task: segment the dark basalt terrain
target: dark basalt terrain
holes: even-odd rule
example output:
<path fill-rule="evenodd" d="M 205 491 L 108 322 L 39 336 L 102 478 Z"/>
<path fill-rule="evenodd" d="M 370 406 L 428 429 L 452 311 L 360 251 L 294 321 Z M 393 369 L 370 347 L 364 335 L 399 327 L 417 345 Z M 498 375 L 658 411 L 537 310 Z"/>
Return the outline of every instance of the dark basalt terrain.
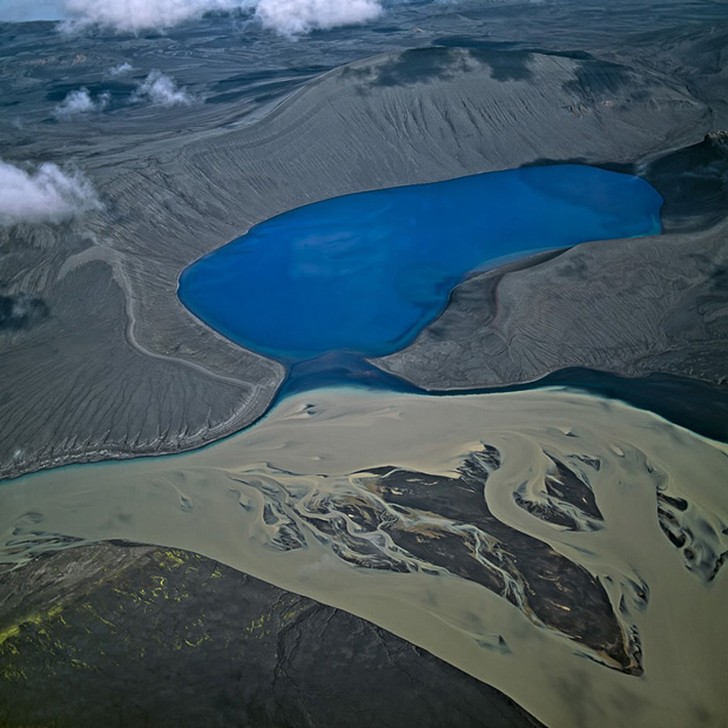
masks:
<path fill-rule="evenodd" d="M 500 453 L 486 444 L 482 451 L 471 453 L 459 468 L 459 477 L 453 478 L 387 467 L 352 475 L 360 487 L 376 497 L 370 500 L 346 494 L 329 496 L 296 508 L 299 517 L 320 537 L 332 542 L 332 549 L 341 559 L 361 567 L 406 573 L 412 570 L 441 571 L 475 582 L 512 602 L 531 620 L 561 632 L 592 650 L 610 666 L 631 674 L 642 674 L 638 648 L 616 619 L 602 584 L 592 574 L 563 556 L 547 544 L 501 522 L 491 512 L 485 499 L 489 474 L 501 466 Z M 598 528 L 601 518 L 589 485 L 564 463 L 554 462 L 554 473 L 545 477 L 545 490 L 552 496 L 549 510 L 532 509 L 536 516 L 561 526 L 565 519 L 571 528 Z M 271 509 L 266 523 L 278 525 L 277 547 L 286 550 L 299 548 L 305 540 L 282 506 L 275 515 Z"/>
<path fill-rule="evenodd" d="M 106 543 L 46 555 L 17 570 L 0 575 L 0 727 L 49 726 L 56 728 L 96 728 L 103 726 L 302 728 L 417 725 L 436 727 L 523 728 L 542 725 L 503 694 L 363 619 L 277 588 L 205 558 L 182 551 Z"/>

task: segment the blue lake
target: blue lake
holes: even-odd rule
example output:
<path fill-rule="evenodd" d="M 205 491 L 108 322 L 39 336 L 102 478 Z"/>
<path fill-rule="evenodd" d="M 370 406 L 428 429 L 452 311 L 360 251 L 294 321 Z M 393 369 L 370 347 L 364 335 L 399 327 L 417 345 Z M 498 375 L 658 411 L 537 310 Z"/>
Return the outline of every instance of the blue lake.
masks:
<path fill-rule="evenodd" d="M 216 331 L 245 347 L 288 363 L 311 359 L 331 351 L 350 352 L 359 356 L 382 356 L 405 346 L 444 309 L 450 292 L 469 272 L 527 252 L 565 247 L 586 241 L 659 234 L 662 199 L 657 191 L 641 178 L 580 165 L 553 165 L 482 174 L 435 183 L 392 188 L 337 197 L 291 210 L 252 227 L 246 234 L 192 264 L 180 275 L 178 295 L 185 306 Z"/>

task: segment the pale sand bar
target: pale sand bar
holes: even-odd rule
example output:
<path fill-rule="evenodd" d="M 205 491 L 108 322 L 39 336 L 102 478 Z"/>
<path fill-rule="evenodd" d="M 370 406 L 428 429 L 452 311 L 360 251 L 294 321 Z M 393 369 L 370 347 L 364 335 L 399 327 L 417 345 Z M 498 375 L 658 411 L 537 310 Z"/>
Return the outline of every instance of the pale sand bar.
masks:
<path fill-rule="evenodd" d="M 66 468 L 27 476 L 1 487 L 0 531 L 7 561 L 22 562 L 43 548 L 43 534 L 78 538 L 86 542 L 119 539 L 190 549 L 275 584 L 371 620 L 507 693 L 546 724 L 560 727 L 621 725 L 654 726 L 720 725 L 728 710 L 724 679 L 728 669 L 724 640 L 728 587 L 720 556 L 728 550 L 728 446 L 696 436 L 645 411 L 579 394 L 562 391 L 440 397 L 382 394 L 344 388 L 308 392 L 284 401 L 252 429 L 201 450 L 174 456 Z M 417 472 L 454 476 L 466 456 L 485 444 L 498 449 L 503 463 L 487 477 L 486 506 L 500 522 L 549 544 L 555 551 L 599 577 L 625 635 L 641 646 L 642 676 L 611 669 L 602 655 L 533 619 L 505 599 L 422 559 L 406 557 L 407 573 L 357 567 L 337 556 L 347 550 L 336 534 L 327 538 L 306 516 L 347 521 L 345 505 L 362 499 L 381 510 L 381 524 L 399 519 L 419 528 L 438 520 L 434 512 L 390 508 L 377 496 L 366 473 L 380 466 L 397 466 Z M 592 490 L 604 521 L 591 531 L 586 520 L 570 531 L 536 517 L 515 503 L 514 490 L 534 501 L 549 501 L 543 485 L 550 464 L 544 452 L 569 465 Z M 658 488 L 663 498 L 688 504 L 677 516 L 684 532 L 691 531 L 690 557 L 670 542 L 657 521 Z M 403 558 L 383 528 L 369 533 L 383 557 Z M 287 533 L 301 535 L 297 545 L 285 547 Z M 464 525 L 439 519 L 453 534 Z M 349 521 L 345 532 L 357 535 L 356 523 Z"/>

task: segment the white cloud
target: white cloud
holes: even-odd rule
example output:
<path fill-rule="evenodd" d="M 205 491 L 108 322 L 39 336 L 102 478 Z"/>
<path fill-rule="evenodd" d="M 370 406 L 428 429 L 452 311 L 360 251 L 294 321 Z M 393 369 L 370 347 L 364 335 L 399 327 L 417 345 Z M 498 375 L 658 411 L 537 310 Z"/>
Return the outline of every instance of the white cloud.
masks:
<path fill-rule="evenodd" d="M 185 21 L 199 18 L 207 12 L 218 11 L 231 11 L 242 7 L 248 9 L 251 5 L 251 0 L 65 0 L 65 9 L 68 17 L 77 24 L 84 25 L 95 24 L 112 27 L 117 30 L 135 32 L 146 29 L 162 29 L 171 27 Z"/>
<path fill-rule="evenodd" d="M 183 89 L 179 89 L 173 79 L 158 70 L 152 70 L 140 84 L 132 96 L 132 101 L 136 102 L 143 101 L 148 101 L 155 105 L 165 106 L 186 105 L 192 104 L 196 100 Z"/>
<path fill-rule="evenodd" d="M 54 163 L 45 163 L 33 170 L 24 169 L 0 159 L 0 226 L 10 226 L 21 222 L 34 223 L 47 222 L 58 223 L 71 218 L 83 212 L 102 207 L 90 182 L 79 172 L 65 172 Z"/>
<path fill-rule="evenodd" d="M 87 88 L 83 87 L 68 93 L 61 103 L 56 106 L 54 110 L 54 116 L 60 120 L 67 120 L 82 115 L 102 111 L 108 104 L 110 100 L 110 94 L 107 92 L 102 93 L 95 99 L 92 98 Z"/>
<path fill-rule="evenodd" d="M 317 29 L 326 29 L 338 26 L 363 23 L 375 18 L 383 12 L 382 0 L 65 0 L 65 10 L 69 28 L 97 25 L 109 27 L 121 32 L 137 32 L 149 29 L 165 29 L 186 21 L 197 19 L 209 12 L 253 11 L 264 26 L 285 35 L 291 36 Z"/>
<path fill-rule="evenodd" d="M 256 14 L 265 26 L 289 36 L 309 32 L 315 29 L 327 29 L 339 26 L 363 23 L 374 19 L 382 13 L 382 8 L 378 0 L 258 0 Z"/>
<path fill-rule="evenodd" d="M 109 77 L 115 77 L 124 76 L 128 74 L 133 70 L 133 66 L 129 63 L 125 61 L 121 63 L 116 66 L 109 69 L 107 73 Z"/>

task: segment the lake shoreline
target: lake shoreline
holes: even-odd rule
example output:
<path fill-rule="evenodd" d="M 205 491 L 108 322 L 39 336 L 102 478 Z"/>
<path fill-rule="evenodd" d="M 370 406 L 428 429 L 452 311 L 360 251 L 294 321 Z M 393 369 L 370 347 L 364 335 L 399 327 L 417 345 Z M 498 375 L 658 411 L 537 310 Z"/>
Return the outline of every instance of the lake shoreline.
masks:
<path fill-rule="evenodd" d="M 633 44 L 629 35 L 608 35 L 620 62 L 605 56 L 594 37 L 583 41 L 583 52 L 566 52 L 547 43 L 542 50 L 463 39 L 386 52 L 351 62 L 351 54 L 317 74 L 308 68 L 284 94 L 254 105 L 255 89 L 247 102 L 202 104 L 164 111 L 132 107 L 67 124 L 46 124 L 44 137 L 24 137 L 23 153 L 42 160 L 61 147 L 88 176 L 107 207 L 63 226 L 42 225 L 16 231 L 33 242 L 21 247 L 0 232 L 11 289 L 0 294 L 30 296 L 49 313 L 18 330 L 2 331 L 4 395 L 0 400 L 0 475 L 5 478 L 63 462 L 184 451 L 248 426 L 266 411 L 286 376 L 282 365 L 231 344 L 191 317 L 175 297 L 178 275 L 187 265 L 265 219 L 304 204 L 344 194 L 544 163 L 578 163 L 636 172 L 656 186 L 666 201 L 663 217 L 666 233 L 658 240 L 618 241 L 597 252 L 588 244 L 517 272 L 506 270 L 464 281 L 452 294 L 446 311 L 397 359 L 377 363 L 427 389 L 487 387 L 540 378 L 573 365 L 635 376 L 663 372 L 719 384 L 728 345 L 721 318 L 702 318 L 696 303 L 706 296 L 720 302 L 720 270 L 726 265 L 721 222 L 726 196 L 710 173 L 725 164 L 719 130 L 728 126 L 728 108 L 712 90 L 716 76 L 703 52 L 699 21 L 694 30 L 682 40 L 669 52 L 657 44 Z M 559 302 L 557 318 L 537 318 L 551 303 L 532 294 L 544 286 L 559 295 L 579 290 L 578 270 L 605 272 L 602 307 L 593 299 Z M 649 299 L 633 298 L 629 311 L 646 313 L 640 326 L 627 326 L 615 301 L 623 294 L 622 275 L 647 263 L 661 274 L 651 277 Z M 99 39 L 86 38 L 87 56 L 77 71 L 101 77 L 109 48 Z M 30 24 L 8 47 L 35 31 L 58 57 L 69 51 L 69 42 L 44 24 Z M 568 341 L 550 341 L 554 322 L 570 336 L 587 332 L 580 355 Z M 668 54 L 670 68 L 692 67 L 689 80 L 650 68 Z M 126 61 L 143 64 L 147 38 L 133 41 Z M 180 57 L 169 57 L 165 72 L 199 73 Z M 494 300 L 499 300 L 498 322 L 512 316 L 505 329 L 488 329 Z M 664 312 L 649 301 L 672 298 L 674 307 Z M 512 331 L 526 331 L 530 342 L 525 349 Z M 488 9 L 487 22 L 491 23 L 508 10 Z M 556 21 L 534 10 L 543 28 Z M 502 355 L 505 341 L 516 358 Z M 40 109 L 48 100 L 31 96 Z M 715 24 L 712 7 L 705 22 Z M 690 294 L 677 298 L 680 285 Z M 478 340 L 484 348 L 467 351 Z"/>

